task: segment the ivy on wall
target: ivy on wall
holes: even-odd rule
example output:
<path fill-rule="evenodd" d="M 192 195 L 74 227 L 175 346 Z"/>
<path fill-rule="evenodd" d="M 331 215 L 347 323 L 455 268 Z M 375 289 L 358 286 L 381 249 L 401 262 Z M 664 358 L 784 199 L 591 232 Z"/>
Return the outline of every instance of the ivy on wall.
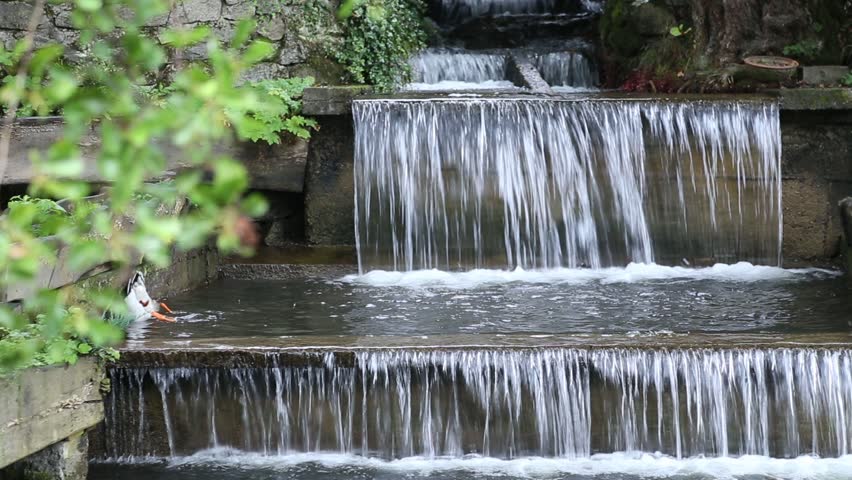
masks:
<path fill-rule="evenodd" d="M 425 47 L 426 35 L 424 27 L 424 20 L 425 5 L 419 0 L 371 0 L 367 2 L 344 3 L 340 10 L 343 26 L 344 38 L 341 47 L 334 53 L 334 57 L 342 64 L 353 81 L 374 85 L 381 91 L 386 91 L 410 80 L 411 70 L 408 61 L 412 54 Z"/>

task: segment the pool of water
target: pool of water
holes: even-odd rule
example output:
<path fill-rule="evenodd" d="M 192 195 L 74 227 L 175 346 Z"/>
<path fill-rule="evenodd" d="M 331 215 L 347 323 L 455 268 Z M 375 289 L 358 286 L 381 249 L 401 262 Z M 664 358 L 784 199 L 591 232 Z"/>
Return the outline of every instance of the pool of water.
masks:
<path fill-rule="evenodd" d="M 178 324 L 143 324 L 130 331 L 131 342 L 142 343 L 146 340 L 210 339 L 258 336 L 272 338 L 292 336 L 412 336 L 478 334 L 553 334 L 630 335 L 652 333 L 737 333 L 741 334 L 846 333 L 851 332 L 852 284 L 834 271 L 814 269 L 787 270 L 739 264 L 695 269 L 649 265 L 631 265 L 625 268 L 530 271 L 481 270 L 457 273 L 425 271 L 403 273 L 375 271 L 364 275 L 331 274 L 300 276 L 284 280 L 222 280 L 204 288 L 168 299 L 178 318 Z"/>
<path fill-rule="evenodd" d="M 773 459 L 756 456 L 733 458 L 697 458 L 678 460 L 665 456 L 645 454 L 617 454 L 595 455 L 587 459 L 572 460 L 535 457 L 505 460 L 472 456 L 460 459 L 437 459 L 407 458 L 394 461 L 386 461 L 349 455 L 327 454 L 301 454 L 274 456 L 219 450 L 166 461 L 151 460 L 140 463 L 95 463 L 90 468 L 89 480 L 104 480 L 118 478 L 125 480 L 161 479 L 250 480 L 290 479 L 295 480 L 329 479 L 338 480 L 384 479 L 461 480 L 523 479 L 562 480 L 637 480 L 646 478 L 689 480 L 806 480 L 836 480 L 852 478 L 852 457 L 825 459 L 802 457 L 791 459 Z"/>

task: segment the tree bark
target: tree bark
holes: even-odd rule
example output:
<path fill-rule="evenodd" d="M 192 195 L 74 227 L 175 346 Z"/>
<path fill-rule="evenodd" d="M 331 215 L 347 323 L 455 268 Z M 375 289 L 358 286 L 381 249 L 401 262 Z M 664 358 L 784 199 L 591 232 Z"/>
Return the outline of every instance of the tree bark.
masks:
<path fill-rule="evenodd" d="M 781 54 L 784 46 L 794 43 L 803 37 L 807 33 L 811 23 L 808 11 L 808 0 L 690 0 L 694 33 L 694 45 L 696 57 L 701 60 L 700 65 L 707 67 L 739 62 L 743 56 L 761 54 Z"/>

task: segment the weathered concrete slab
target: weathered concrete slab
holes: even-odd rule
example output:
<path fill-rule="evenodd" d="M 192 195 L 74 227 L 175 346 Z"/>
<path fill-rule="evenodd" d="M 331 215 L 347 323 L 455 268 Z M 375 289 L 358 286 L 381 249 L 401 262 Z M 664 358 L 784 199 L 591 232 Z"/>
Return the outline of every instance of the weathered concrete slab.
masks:
<path fill-rule="evenodd" d="M 783 89 L 774 91 L 778 96 L 782 110 L 852 110 L 852 88 L 799 88 L 797 89 Z"/>
<path fill-rule="evenodd" d="M 223 143 L 214 150 L 216 154 L 228 155 L 244 163 L 250 175 L 250 187 L 257 189 L 291 192 L 302 192 L 308 141 L 291 137 L 284 137 L 279 145 L 269 145 L 263 142 L 249 142 Z M 40 118 L 25 118 L 17 120 L 13 130 L 10 148 L 9 164 L 2 177 L 2 184 L 29 184 L 34 174 L 30 152 L 44 152 L 62 136 L 64 125 L 61 116 Z M 79 144 L 84 162 L 84 169 L 79 179 L 90 182 L 99 183 L 108 181 L 98 170 L 96 157 L 100 143 L 97 132 L 90 129 Z M 172 177 L 178 172 L 193 165 L 184 156 L 182 150 L 169 144 L 160 145 L 167 162 L 166 170 L 153 176 L 149 180 Z"/>
<path fill-rule="evenodd" d="M 802 79 L 804 83 L 811 85 L 834 85 L 839 84 L 841 80 L 849 74 L 850 69 L 845 66 L 804 66 L 802 69 Z"/>
<path fill-rule="evenodd" d="M 84 432 L 79 432 L 5 468 L 0 471 L 0 480 L 86 480 L 88 472 L 88 452 L 89 448 L 88 433 Z"/>
<path fill-rule="evenodd" d="M 209 246 L 187 252 L 177 252 L 173 255 L 171 265 L 163 269 L 157 269 L 150 267 L 143 267 L 147 289 L 153 298 L 162 299 L 206 284 L 218 277 L 219 254 L 215 248 Z M 80 299 L 86 289 L 105 289 L 110 288 L 118 290 L 124 288 L 133 269 L 122 270 L 112 270 L 96 274 L 86 278 L 79 282 L 65 287 L 72 299 Z"/>
<path fill-rule="evenodd" d="M 219 267 L 221 278 L 239 280 L 285 280 L 311 278 L 326 278 L 333 279 L 357 272 L 357 267 L 353 265 L 337 265 L 329 264 L 325 265 L 289 264 L 224 264 Z"/>
<path fill-rule="evenodd" d="M 82 359 L 74 366 L 56 366 L 27 370 L 11 377 L 0 378 L 0 469 L 5 466 L 91 427 L 103 420 L 103 407 L 100 389 L 103 373 L 93 359 Z"/>
<path fill-rule="evenodd" d="M 421 336 L 374 335 L 362 336 L 332 336 L 258 337 L 187 339 L 177 345 L 171 340 L 147 341 L 143 345 L 123 350 L 121 360 L 109 368 L 176 368 L 185 367 L 230 368 L 249 365 L 259 367 L 314 364 L 323 365 L 322 353 L 334 353 L 337 358 L 351 358 L 356 351 L 397 349 L 410 350 L 431 350 L 500 349 L 515 350 L 553 348 L 605 349 L 609 348 L 670 349 L 710 348 L 717 349 L 764 348 L 794 348 L 799 347 L 837 349 L 849 349 L 852 341 L 835 333 L 823 334 L 744 334 L 733 337 L 728 334 L 698 333 L 654 335 L 651 342 L 648 338 L 589 334 L 577 335 L 566 334 L 545 336 L 486 334 L 464 334 Z"/>
<path fill-rule="evenodd" d="M 354 205 L 354 130 L 351 116 L 338 115 L 322 117 L 320 123 L 320 131 L 315 134 L 310 144 L 305 182 L 305 235 L 308 244 L 331 245 L 354 245 L 353 219 Z"/>
<path fill-rule="evenodd" d="M 302 96 L 302 113 L 306 115 L 315 116 L 340 115 L 351 115 L 351 101 L 356 97 L 370 93 L 372 91 L 371 87 L 365 86 L 337 86 L 335 87 L 314 87 L 305 89 Z"/>
<path fill-rule="evenodd" d="M 542 77 L 539 71 L 532 62 L 526 55 L 511 55 L 508 63 L 509 69 L 509 77 L 515 84 L 529 89 L 537 93 L 554 93 L 549 85 Z"/>

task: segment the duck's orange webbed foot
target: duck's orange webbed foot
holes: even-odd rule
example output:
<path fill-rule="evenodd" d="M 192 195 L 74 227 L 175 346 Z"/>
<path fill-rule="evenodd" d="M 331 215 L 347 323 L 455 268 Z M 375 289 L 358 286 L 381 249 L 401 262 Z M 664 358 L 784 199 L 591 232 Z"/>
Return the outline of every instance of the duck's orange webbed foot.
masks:
<path fill-rule="evenodd" d="M 177 320 L 171 317 L 168 317 L 158 312 L 152 312 L 152 317 L 160 321 L 170 323 L 175 323 Z"/>

